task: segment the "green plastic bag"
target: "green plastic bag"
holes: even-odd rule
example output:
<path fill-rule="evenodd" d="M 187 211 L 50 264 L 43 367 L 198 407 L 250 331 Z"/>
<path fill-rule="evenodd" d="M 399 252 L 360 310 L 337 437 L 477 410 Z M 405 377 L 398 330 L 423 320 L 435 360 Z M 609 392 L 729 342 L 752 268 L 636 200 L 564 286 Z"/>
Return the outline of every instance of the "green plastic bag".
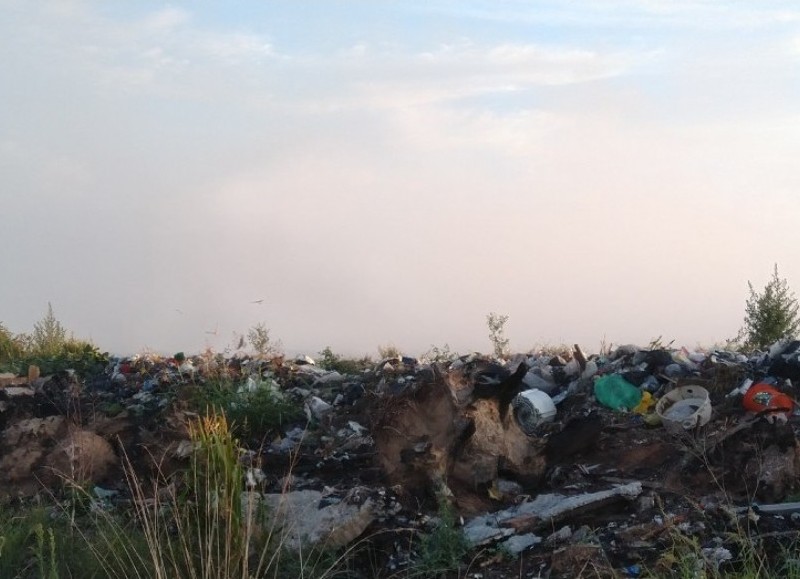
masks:
<path fill-rule="evenodd" d="M 594 382 L 594 392 L 598 401 L 605 406 L 615 410 L 630 410 L 636 407 L 640 403 L 642 396 L 641 390 L 617 374 L 611 374 L 600 377 Z"/>

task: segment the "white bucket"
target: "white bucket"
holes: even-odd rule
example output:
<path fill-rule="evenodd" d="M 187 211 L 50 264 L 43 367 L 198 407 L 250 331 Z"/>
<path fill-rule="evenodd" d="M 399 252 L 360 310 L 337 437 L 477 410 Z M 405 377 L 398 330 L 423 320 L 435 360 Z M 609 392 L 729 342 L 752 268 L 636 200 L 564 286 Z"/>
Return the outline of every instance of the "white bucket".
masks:
<path fill-rule="evenodd" d="M 693 385 L 676 388 L 668 393 L 657 402 L 656 413 L 661 419 L 666 430 L 674 435 L 707 424 L 711 418 L 712 408 L 708 392 L 705 388 Z"/>
<path fill-rule="evenodd" d="M 533 434 L 537 426 L 543 423 L 552 421 L 556 417 L 557 410 L 552 398 L 546 393 L 538 389 L 531 389 L 519 393 L 512 401 L 512 406 L 514 410 L 514 416 L 521 429 L 528 435 Z"/>

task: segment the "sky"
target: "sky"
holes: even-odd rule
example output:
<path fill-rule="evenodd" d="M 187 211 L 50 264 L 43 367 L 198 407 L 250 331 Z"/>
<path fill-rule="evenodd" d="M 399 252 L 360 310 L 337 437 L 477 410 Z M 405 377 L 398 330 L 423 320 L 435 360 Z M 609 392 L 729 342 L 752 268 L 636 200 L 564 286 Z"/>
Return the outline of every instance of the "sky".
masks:
<path fill-rule="evenodd" d="M 734 337 L 742 325 L 749 281 L 761 289 L 778 263 L 780 275 L 800 292 L 800 7 L 796 2 L 687 0 L 503 1 L 199 1 L 182 3 L 0 0 L 0 245 L 0 322 L 16 333 L 29 331 L 51 303 L 57 318 L 77 336 L 115 353 L 223 350 L 258 323 L 289 353 L 317 353 L 326 346 L 346 355 L 374 354 L 389 343 L 412 356 L 446 343 L 454 352 L 491 351 L 485 316 L 491 312 L 509 316 L 504 330 L 514 352 L 567 342 L 597 352 L 602 344 L 647 343 L 656 338 L 695 349 Z"/>

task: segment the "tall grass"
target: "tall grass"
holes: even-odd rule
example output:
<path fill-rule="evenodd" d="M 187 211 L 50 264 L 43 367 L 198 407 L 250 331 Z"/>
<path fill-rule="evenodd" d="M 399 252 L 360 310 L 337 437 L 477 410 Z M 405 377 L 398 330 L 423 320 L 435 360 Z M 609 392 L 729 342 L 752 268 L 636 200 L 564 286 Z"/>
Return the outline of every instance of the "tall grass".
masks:
<path fill-rule="evenodd" d="M 291 551 L 286 546 L 288 531 L 283 521 L 269 513 L 259 495 L 244 489 L 245 471 L 239 459 L 239 446 L 224 415 L 213 413 L 197 420 L 188 427 L 193 449 L 189 467 L 180 477 L 169 479 L 160 475 L 148 480 L 137 475 L 128 457 L 124 455 L 124 468 L 131 495 L 134 516 L 129 525 L 124 525 L 111 513 L 102 512 L 93 533 L 84 533 L 86 541 L 110 578 L 167 579 L 320 578 L 332 577 L 347 565 L 352 548 L 341 554 L 317 547 L 309 547 L 299 552 Z"/>
<path fill-rule="evenodd" d="M 190 423 L 189 434 L 194 447 L 189 468 L 182 477 L 169 480 L 159 475 L 148 482 L 137 475 L 128 457 L 124 457 L 126 478 L 131 493 L 136 525 L 143 539 L 144 550 L 127 540 L 130 533 L 118 525 L 107 525 L 101 531 L 100 539 L 107 544 L 124 543 L 111 560 L 105 559 L 109 573 L 120 567 L 120 563 L 129 563 L 135 574 L 125 576 L 160 579 L 234 579 L 263 576 L 262 572 L 250 568 L 256 541 L 256 519 L 253 501 L 243 501 L 243 487 L 244 471 L 239 459 L 238 445 L 223 414 L 214 413 Z"/>

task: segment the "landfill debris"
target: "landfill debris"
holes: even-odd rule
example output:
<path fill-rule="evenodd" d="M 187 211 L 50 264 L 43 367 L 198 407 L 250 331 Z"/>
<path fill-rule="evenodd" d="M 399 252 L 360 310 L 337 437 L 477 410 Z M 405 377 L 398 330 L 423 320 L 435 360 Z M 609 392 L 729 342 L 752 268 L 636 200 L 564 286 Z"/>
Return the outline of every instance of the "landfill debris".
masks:
<path fill-rule="evenodd" d="M 667 431 L 673 434 L 680 434 L 681 431 L 703 426 L 709 422 L 712 412 L 712 407 L 708 391 L 700 386 L 693 385 L 676 388 L 665 394 L 656 405 L 656 413 Z"/>
<path fill-rule="evenodd" d="M 746 392 L 743 396 L 742 402 L 745 409 L 751 412 L 758 413 L 767 413 L 768 419 L 778 419 L 784 422 L 788 421 L 788 416 L 794 409 L 796 402 L 789 396 L 769 384 L 763 383 L 759 383 L 749 386 Z"/>
<path fill-rule="evenodd" d="M 0 489 L 7 500 L 35 500 L 45 487 L 49 493 L 67 476 L 79 476 L 91 486 L 92 508 L 121 509 L 131 502 L 123 471 L 123 448 L 142 476 L 165 476 L 186 467 L 196 448 L 187 434 L 187 423 L 199 414 L 189 406 L 190 392 L 222 379 L 236 385 L 232 392 L 244 398 L 261 395 L 298 406 L 297 418 L 284 423 L 256 445 L 242 441 L 243 487 L 248 506 L 265 505 L 279 520 L 288 548 L 304 550 L 312 546 L 344 547 L 377 541 L 375 576 L 388 576 L 415 568 L 420 536 L 431 533 L 443 505 L 457 514 L 457 530 L 474 547 L 475 568 L 485 579 L 517 575 L 521 564 L 525 576 L 573 577 L 590 568 L 592 576 L 636 577 L 671 568 L 665 553 L 676 533 L 699 545 L 692 563 L 708 573 L 725 572 L 739 557 L 736 533 L 745 528 L 777 553 L 782 533 L 796 533 L 800 525 L 800 451 L 796 385 L 800 375 L 800 341 L 753 354 L 625 345 L 593 355 L 576 346 L 553 352 L 521 353 L 502 360 L 477 353 L 437 363 L 405 356 L 388 357 L 357 370 L 330 369 L 306 356 L 296 358 L 207 355 L 165 357 L 149 354 L 113 359 L 101 374 L 87 379 L 72 371 L 43 375 L 30 367 L 24 375 L 0 374 Z M 516 557 L 512 564 L 494 558 L 498 550 Z"/>
<path fill-rule="evenodd" d="M 243 511 L 254 517 L 258 515 L 258 506 L 263 503 L 272 515 L 271 524 L 275 524 L 280 530 L 284 547 L 294 551 L 316 546 L 333 549 L 344 546 L 358 538 L 378 516 L 390 516 L 399 511 L 400 506 L 389 497 L 383 488 L 369 489 L 355 487 L 344 496 L 313 490 L 298 490 L 289 492 L 265 494 L 250 492 L 243 496 Z"/>
<path fill-rule="evenodd" d="M 544 391 L 537 389 L 530 389 L 520 393 L 512 400 L 512 404 L 514 411 L 514 415 L 520 427 L 525 433 L 530 435 L 534 433 L 539 425 L 546 422 L 550 422 L 555 418 L 557 411 L 556 407 L 549 395 Z"/>
<path fill-rule="evenodd" d="M 620 375 L 614 374 L 599 377 L 594 384 L 594 392 L 597 399 L 600 403 L 609 408 L 616 410 L 630 410 L 637 407 L 641 403 L 642 392 Z"/>
<path fill-rule="evenodd" d="M 464 533 L 468 541 L 473 545 L 483 545 L 490 541 L 508 536 L 515 532 L 526 531 L 549 527 L 577 511 L 584 512 L 589 509 L 605 506 L 611 501 L 619 498 L 634 499 L 643 491 L 640 483 L 636 482 L 625 485 L 621 485 L 605 491 L 572 496 L 557 494 L 544 494 L 531 501 L 489 514 L 475 517 L 464 526 Z M 510 534 L 509 529 L 514 529 Z"/>

